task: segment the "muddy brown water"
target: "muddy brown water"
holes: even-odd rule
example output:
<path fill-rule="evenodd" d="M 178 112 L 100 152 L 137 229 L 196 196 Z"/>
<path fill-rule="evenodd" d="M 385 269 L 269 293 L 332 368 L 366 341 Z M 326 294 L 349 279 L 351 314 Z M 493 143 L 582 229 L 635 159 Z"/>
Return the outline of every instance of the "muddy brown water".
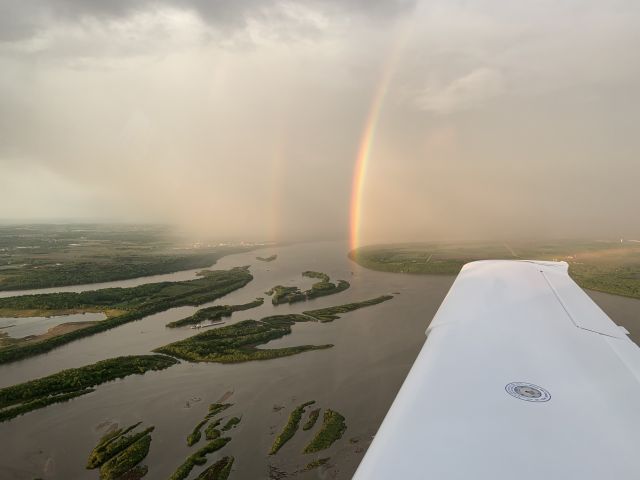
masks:
<path fill-rule="evenodd" d="M 0 425 L 0 479 L 98 479 L 98 472 L 84 469 L 88 454 L 109 424 L 128 425 L 139 421 L 156 426 L 149 454 L 144 463 L 149 465 L 148 479 L 166 479 L 195 448 L 186 446 L 186 437 L 206 413 L 207 406 L 232 391 L 227 401 L 235 404 L 224 414 L 242 416 L 242 423 L 231 432 L 232 441 L 221 451 L 210 455 L 208 465 L 223 454 L 237 458 L 230 479 L 269 479 L 270 466 L 299 479 L 350 479 L 423 344 L 425 330 L 455 278 L 451 276 L 421 276 L 390 274 L 365 270 L 345 258 L 346 246 L 340 242 L 327 242 L 266 249 L 223 257 L 215 268 L 250 265 L 255 278 L 249 285 L 210 304 L 246 303 L 276 284 L 308 286 L 313 282 L 299 274 L 308 269 L 326 272 L 334 279 L 346 279 L 353 285 L 345 292 L 299 304 L 272 306 L 267 296 L 264 306 L 235 314 L 226 323 L 275 314 L 295 312 L 367 299 L 386 293 L 399 292 L 393 300 L 347 314 L 329 324 L 306 323 L 293 326 L 293 334 L 269 343 L 265 347 L 333 343 L 333 349 L 308 352 L 290 357 L 231 365 L 182 363 L 169 369 L 102 384 L 95 392 L 73 400 L 32 412 Z M 154 348 L 199 332 L 188 328 L 168 329 L 165 324 L 193 313 L 198 309 L 182 306 L 64 346 L 46 354 L 0 367 L 0 386 L 5 386 L 119 355 L 148 353 Z M 329 450 L 304 456 L 301 451 L 319 427 L 321 420 L 311 432 L 300 431 L 274 457 L 267 454 L 275 436 L 285 423 L 292 408 L 308 400 L 316 400 L 317 407 L 334 409 L 346 416 L 347 432 Z M 616 322 L 626 327 L 639 340 L 640 301 L 594 292 L 588 292 Z M 293 475 L 311 461 L 330 456 L 328 467 Z M 257 255 L 279 254 L 277 261 L 265 263 L 255 259 Z M 163 279 L 185 279 L 194 273 L 163 275 Z M 195 467 L 189 478 L 195 478 L 205 467 Z"/>

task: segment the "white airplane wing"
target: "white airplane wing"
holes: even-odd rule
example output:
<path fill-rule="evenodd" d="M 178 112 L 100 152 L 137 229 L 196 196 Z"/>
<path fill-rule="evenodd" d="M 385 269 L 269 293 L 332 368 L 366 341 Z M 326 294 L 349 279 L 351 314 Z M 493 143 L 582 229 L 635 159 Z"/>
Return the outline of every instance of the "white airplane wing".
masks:
<path fill-rule="evenodd" d="M 358 480 L 428 479 L 433 480 L 592 480 L 640 480 L 640 349 L 628 338 L 625 330 L 612 322 L 568 276 L 566 263 L 523 261 L 482 261 L 468 264 L 461 271 L 427 331 L 428 338 L 357 471 L 354 478 Z"/>

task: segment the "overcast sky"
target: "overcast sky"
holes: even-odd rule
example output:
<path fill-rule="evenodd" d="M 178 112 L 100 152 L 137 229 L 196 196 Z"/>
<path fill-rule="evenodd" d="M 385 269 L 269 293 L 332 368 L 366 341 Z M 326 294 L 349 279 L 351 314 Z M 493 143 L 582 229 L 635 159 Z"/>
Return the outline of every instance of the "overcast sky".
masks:
<path fill-rule="evenodd" d="M 391 74 L 372 145 L 363 197 L 362 239 L 366 242 L 474 238 L 640 236 L 640 27 L 640 3 L 636 0 L 538 0 L 534 2 L 495 0 L 370 1 L 176 0 L 157 1 L 93 0 L 0 0 L 0 221 L 69 219 L 165 222 L 192 232 L 227 238 L 283 240 L 347 235 L 353 168 L 373 97 L 385 73 Z"/>

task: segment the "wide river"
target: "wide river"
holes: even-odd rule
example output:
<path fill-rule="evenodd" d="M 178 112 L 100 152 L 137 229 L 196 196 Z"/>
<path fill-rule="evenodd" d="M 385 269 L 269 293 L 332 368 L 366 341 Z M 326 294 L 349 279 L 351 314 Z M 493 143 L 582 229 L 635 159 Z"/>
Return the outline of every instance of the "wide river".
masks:
<path fill-rule="evenodd" d="M 0 424 L 0 478 L 4 480 L 61 479 L 98 479 L 98 471 L 84 469 L 88 454 L 110 424 L 126 426 L 142 420 L 145 426 L 156 425 L 150 451 L 144 463 L 149 465 L 148 479 L 167 479 L 184 459 L 199 447 L 187 447 L 185 438 L 205 415 L 208 404 L 224 398 L 234 406 L 226 412 L 243 418 L 232 432 L 232 441 L 220 452 L 209 455 L 208 465 L 222 454 L 236 457 L 231 479 L 280 478 L 279 471 L 301 479 L 327 478 L 350 479 L 424 342 L 426 329 L 455 277 L 390 274 L 363 269 L 346 258 L 347 245 L 341 242 L 321 242 L 266 249 L 223 257 L 215 266 L 218 270 L 249 264 L 255 279 L 246 286 L 208 305 L 247 303 L 277 284 L 306 287 L 313 282 L 299 275 L 305 270 L 318 270 L 351 283 L 351 288 L 338 294 L 298 304 L 273 307 L 267 296 L 264 306 L 234 314 L 227 324 L 250 318 L 307 310 L 372 298 L 382 294 L 397 293 L 391 301 L 343 315 L 340 319 L 328 324 L 308 323 L 294 325 L 292 334 L 265 345 L 269 347 L 332 343 L 335 347 L 284 358 L 231 365 L 182 363 L 166 370 L 127 378 L 101 385 L 95 392 L 61 404 L 53 405 Z M 198 308 L 180 307 L 74 342 L 40 356 L 0 367 L 0 387 L 9 385 L 116 356 L 149 353 L 152 349 L 198 333 L 190 328 L 167 329 L 166 324 L 194 313 Z M 274 438 L 284 424 L 292 408 L 307 400 L 315 400 L 318 407 L 335 409 L 346 417 L 346 434 L 328 450 L 307 456 L 300 453 L 313 434 L 301 430 L 274 456 L 267 455 Z M 640 301 L 594 292 L 588 292 L 616 323 L 627 327 L 636 343 L 640 338 Z M 191 271 L 111 283 L 107 286 L 129 286 L 153 281 L 194 279 L 195 271 Z M 330 456 L 326 467 L 293 475 L 311 461 Z M 95 289 L 96 285 L 60 288 L 56 291 L 77 291 Z M 276 261 L 264 263 L 254 257 L 278 254 Z M 195 467 L 189 478 L 195 478 L 205 467 Z"/>

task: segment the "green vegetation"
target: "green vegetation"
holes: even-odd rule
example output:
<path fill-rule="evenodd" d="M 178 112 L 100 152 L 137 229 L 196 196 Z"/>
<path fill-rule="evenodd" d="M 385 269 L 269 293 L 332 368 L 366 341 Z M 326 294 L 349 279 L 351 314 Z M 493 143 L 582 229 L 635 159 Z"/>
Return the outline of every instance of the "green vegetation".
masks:
<path fill-rule="evenodd" d="M 184 270 L 209 267 L 224 255 L 247 250 L 247 247 L 200 247 L 195 249 L 173 236 L 165 227 L 151 226 L 104 225 L 21 225 L 17 226 L 0 226 L 0 290 L 19 290 L 113 281 L 174 272 Z"/>
<path fill-rule="evenodd" d="M 314 283 L 310 289 L 303 292 L 297 287 L 289 287 L 277 285 L 265 293 L 272 296 L 272 303 L 275 305 L 286 303 L 295 303 L 319 297 L 338 293 L 347 289 L 350 287 L 349 281 L 339 280 L 337 285 L 328 281 L 331 279 L 325 273 L 313 271 L 306 271 L 301 274 L 306 277 L 320 279 L 320 282 Z"/>
<path fill-rule="evenodd" d="M 197 324 L 206 321 L 213 321 L 225 317 L 230 317 L 233 312 L 251 309 L 261 305 L 265 302 L 263 298 L 257 298 L 256 300 L 245 304 L 235 305 L 227 305 L 213 306 L 198 310 L 195 314 L 189 317 L 168 323 L 166 327 L 173 328 L 193 324 Z"/>
<path fill-rule="evenodd" d="M 232 418 L 228 420 L 224 426 L 222 427 L 222 431 L 227 431 L 233 428 L 241 422 L 241 419 L 237 417 L 232 417 Z"/>
<path fill-rule="evenodd" d="M 237 267 L 229 270 L 202 271 L 197 279 L 178 282 L 165 282 L 145 284 L 127 288 L 111 288 L 80 292 L 67 292 L 0 298 L 0 309 L 13 309 L 17 310 L 34 309 L 63 311 L 69 309 L 113 309 L 130 312 L 148 311 L 154 313 L 178 306 L 197 305 L 214 300 L 246 285 L 253 278 L 246 267 Z"/>
<path fill-rule="evenodd" d="M 193 454 L 188 457 L 183 464 L 179 466 L 171 476 L 169 480 L 185 480 L 195 465 L 202 465 L 206 463 L 206 455 L 214 452 L 224 447 L 231 439 L 228 437 L 224 437 L 213 440 Z"/>
<path fill-rule="evenodd" d="M 330 281 L 330 277 L 326 274 L 322 272 L 312 271 L 304 271 L 301 275 L 310 278 L 314 278 L 319 279 L 324 282 L 328 282 Z"/>
<path fill-rule="evenodd" d="M 275 254 L 268 257 L 264 257 L 258 256 L 255 258 L 260 261 L 267 262 L 271 262 L 277 259 L 277 255 Z"/>
<path fill-rule="evenodd" d="M 363 247 L 350 252 L 348 257 L 366 268 L 387 272 L 443 274 L 456 275 L 465 263 L 478 259 L 501 258 L 513 257 L 505 247 L 493 245 L 478 245 L 476 249 L 470 245 L 451 246 L 452 250 L 448 251 L 445 245 L 429 244 L 417 246 Z"/>
<path fill-rule="evenodd" d="M 300 405 L 293 410 L 290 415 L 287 423 L 280 434 L 276 438 L 268 455 L 273 455 L 277 453 L 279 449 L 281 449 L 283 445 L 293 437 L 298 430 L 300 421 L 306 407 L 315 403 L 315 401 L 309 401 Z"/>
<path fill-rule="evenodd" d="M 304 453 L 314 453 L 328 448 L 337 440 L 341 438 L 346 429 L 345 418 L 339 413 L 329 409 L 324 411 L 323 424 L 321 429 L 315 437 L 304 449 Z"/>
<path fill-rule="evenodd" d="M 306 277 L 320 279 L 320 282 L 317 282 L 312 285 L 311 289 L 305 292 L 306 298 L 310 299 L 333 294 L 338 293 L 347 289 L 350 287 L 350 283 L 344 280 L 339 280 L 337 285 L 330 282 L 329 276 L 325 273 L 313 271 L 306 271 L 301 274 Z"/>
<path fill-rule="evenodd" d="M 221 423 L 221 419 L 219 419 L 214 422 L 210 423 L 205 430 L 205 436 L 207 440 L 213 440 L 220 437 L 221 435 L 221 431 L 217 428 L 220 424 Z"/>
<path fill-rule="evenodd" d="M 0 411 L 0 422 L 3 422 L 34 410 L 42 408 L 57 403 L 61 403 L 79 396 L 95 391 L 94 389 L 89 388 L 67 393 L 65 393 L 49 397 L 45 397 L 39 398 L 24 404 L 18 405 L 14 407 Z"/>
<path fill-rule="evenodd" d="M 330 457 L 324 457 L 326 458 L 322 458 L 309 462 L 303 470 L 304 471 L 309 471 L 319 467 L 327 463 L 330 459 Z"/>
<path fill-rule="evenodd" d="M 325 296 L 338 293 L 345 290 L 349 288 L 350 286 L 349 282 L 343 280 L 339 280 L 337 285 L 330 282 L 318 282 L 312 285 L 312 288 L 306 292 L 307 299 L 317 298 L 318 297 Z"/>
<path fill-rule="evenodd" d="M 177 363 L 175 359 L 160 355 L 143 355 L 141 356 L 125 356 L 101 361 L 94 364 L 78 368 L 65 370 L 49 376 L 8 387 L 0 389 L 0 422 L 8 420 L 26 412 L 41 408 L 47 405 L 85 394 L 93 391 L 90 387 L 113 380 L 135 374 L 143 374 L 148 371 L 165 369 Z"/>
<path fill-rule="evenodd" d="M 227 443 L 231 441 L 231 437 L 221 437 L 221 431 L 228 431 L 240 423 L 241 419 L 237 417 L 232 417 L 225 424 L 221 430 L 217 428 L 221 424 L 221 419 L 212 420 L 206 428 L 205 433 L 208 443 L 186 459 L 176 470 L 170 478 L 170 480 L 181 480 L 187 478 L 195 465 L 203 465 L 207 462 L 206 455 L 214 452 L 224 447 Z M 204 480 L 223 480 L 228 478 L 230 472 L 234 461 L 234 457 L 224 457 L 203 471 L 197 478 Z M 201 429 L 208 421 L 228 408 L 233 404 L 225 403 L 213 403 L 209 405 L 208 412 L 203 421 L 198 423 L 188 438 L 188 445 L 191 446 L 201 439 Z"/>
<path fill-rule="evenodd" d="M 245 320 L 238 323 L 207 331 L 186 339 L 155 349 L 159 353 L 163 353 L 194 362 L 236 363 L 254 360 L 262 360 L 283 357 L 311 350 L 329 348 L 333 345 L 305 345 L 274 349 L 258 349 L 257 346 L 282 337 L 291 333 L 291 326 L 298 321 L 310 321 L 309 317 L 291 314 L 266 317 L 259 321 L 253 320 Z"/>
<path fill-rule="evenodd" d="M 602 292 L 634 298 L 640 299 L 640 255 L 632 261 L 627 255 L 621 255 L 616 258 L 612 256 L 597 258 L 590 258 L 588 262 L 571 262 L 569 268 L 569 272 L 571 276 L 581 287 Z M 636 261 L 639 263 L 632 263 Z"/>
<path fill-rule="evenodd" d="M 236 363 L 257 360 L 263 360 L 292 355 L 311 350 L 330 348 L 334 345 L 305 345 L 273 349 L 263 349 L 257 347 L 291 333 L 291 327 L 296 323 L 301 322 L 318 321 L 324 323 L 340 318 L 338 314 L 345 313 L 389 300 L 393 296 L 387 295 L 364 301 L 304 312 L 300 314 L 277 315 L 266 317 L 260 320 L 247 320 L 212 330 L 207 331 L 180 341 L 155 349 L 155 352 L 162 353 L 186 360 L 196 362 Z"/>
<path fill-rule="evenodd" d="M 129 288 L 113 288 L 77 293 L 70 292 L 12 297 L 0 299 L 0 316 L 6 310 L 79 310 L 86 311 L 122 309 L 123 313 L 83 328 L 39 341 L 10 345 L 0 349 L 0 364 L 6 363 L 49 351 L 59 346 L 80 338 L 102 332 L 121 325 L 177 306 L 198 305 L 214 300 L 246 285 L 253 278 L 246 267 L 239 267 L 228 270 L 203 271 L 198 279 L 180 282 L 166 282 L 147 284 Z"/>
<path fill-rule="evenodd" d="M 380 296 L 373 299 L 348 304 L 303 312 L 303 314 L 312 317 L 316 320 L 325 323 L 341 318 L 338 314 L 350 312 L 361 308 L 378 304 L 393 298 L 391 295 L 383 295 L 385 296 Z"/>
<path fill-rule="evenodd" d="M 234 457 L 230 456 L 225 456 L 209 467 L 200 474 L 195 480 L 227 480 L 231 471 L 232 466 L 234 462 Z"/>
<path fill-rule="evenodd" d="M 147 456 L 151 441 L 151 435 L 145 435 L 129 446 L 123 451 L 119 453 L 104 463 L 100 468 L 100 474 L 101 480 L 118 480 L 135 468 Z M 146 475 L 146 468 L 142 466 L 142 470 L 138 469 L 138 473 L 144 472 Z"/>
<path fill-rule="evenodd" d="M 201 439 L 201 429 L 208 421 L 219 413 L 233 405 L 231 404 L 214 403 L 209 405 L 208 412 L 204 419 L 195 426 L 193 431 L 188 435 L 187 440 L 188 446 L 192 446 Z M 220 436 L 220 431 L 216 429 L 222 421 L 219 419 L 213 423 L 209 424 L 205 430 L 205 435 L 207 440 L 214 440 Z M 234 426 L 232 423 L 227 429 L 227 424 L 223 430 L 228 430 Z M 235 423 L 239 423 L 241 419 L 237 419 Z M 227 423 L 229 424 L 233 418 Z"/>
<path fill-rule="evenodd" d="M 106 446 L 142 424 L 142 422 L 138 422 L 124 429 L 120 428 L 116 428 L 115 430 L 107 432 L 100 440 L 89 456 L 86 469 L 96 468 L 105 462 L 101 460 L 102 455 L 98 452 L 104 451 Z"/>
<path fill-rule="evenodd" d="M 87 463 L 87 469 L 94 469 L 100 467 L 100 477 L 104 480 L 115 480 L 126 479 L 133 480 L 142 478 L 147 472 L 147 467 L 138 464 L 147 456 L 151 440 L 151 433 L 155 427 L 150 427 L 141 432 L 130 435 L 125 435 L 139 426 L 141 421 L 123 430 L 118 429 L 104 436 L 90 454 Z"/>
<path fill-rule="evenodd" d="M 117 478 L 119 480 L 139 480 L 143 477 L 148 473 L 148 465 L 137 465 L 132 469 L 127 472 L 123 475 Z"/>
<path fill-rule="evenodd" d="M 320 410 L 319 408 L 311 411 L 308 419 L 303 426 L 303 430 L 306 431 L 312 429 L 315 424 L 319 416 Z"/>
<path fill-rule="evenodd" d="M 306 300 L 306 295 L 297 287 L 287 287 L 279 285 L 274 287 L 266 292 L 267 295 L 272 295 L 272 301 L 273 305 L 277 305 L 285 303 L 294 303 Z"/>
<path fill-rule="evenodd" d="M 350 258 L 366 268 L 389 272 L 425 274 L 457 274 L 465 263 L 486 259 L 518 259 L 564 261 L 568 262 L 570 275 L 581 287 L 613 294 L 636 298 L 640 298 L 640 242 L 636 240 L 628 241 L 566 241 L 548 242 L 519 242 L 507 244 L 447 244 L 441 243 L 361 247 L 349 253 Z"/>
<path fill-rule="evenodd" d="M 196 443 L 201 439 L 201 428 L 208 422 L 208 418 L 205 418 L 205 419 L 198 423 L 192 432 L 188 435 L 187 440 L 187 444 L 188 446 L 192 446 Z"/>
<path fill-rule="evenodd" d="M 144 436 L 151 433 L 155 427 L 150 427 L 143 431 L 132 435 L 125 435 L 130 431 L 138 427 L 143 422 L 138 422 L 124 430 L 119 429 L 104 436 L 90 454 L 87 463 L 87 469 L 93 469 L 99 467 L 108 460 L 128 447 Z"/>

